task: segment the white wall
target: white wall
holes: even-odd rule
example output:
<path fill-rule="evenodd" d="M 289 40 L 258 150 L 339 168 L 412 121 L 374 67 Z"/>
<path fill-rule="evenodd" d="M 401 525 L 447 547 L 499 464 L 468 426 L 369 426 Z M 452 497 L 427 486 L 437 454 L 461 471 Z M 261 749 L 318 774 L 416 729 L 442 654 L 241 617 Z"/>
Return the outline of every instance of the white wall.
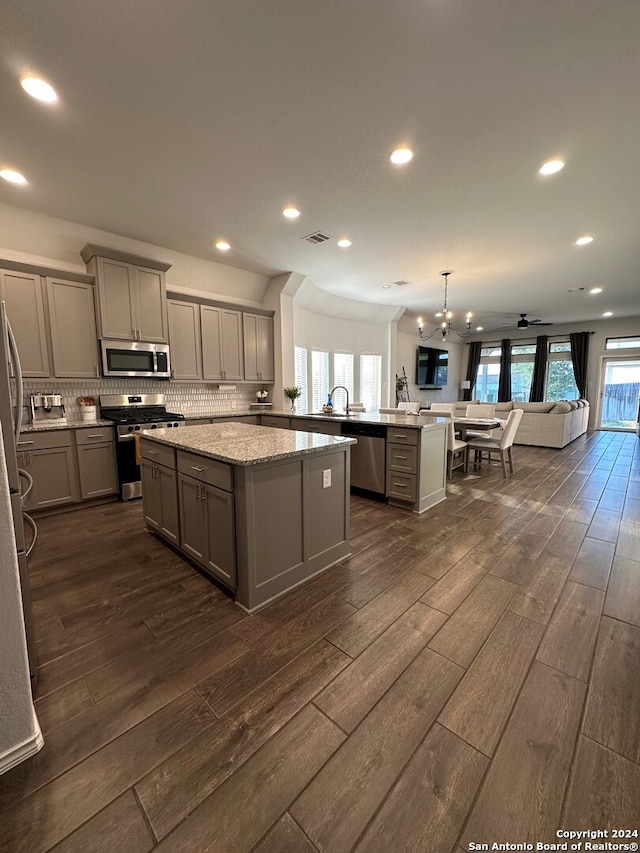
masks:
<path fill-rule="evenodd" d="M 20 761 L 26 759 L 42 746 L 42 737 L 33 706 L 26 648 L 26 643 L 16 556 L 16 546 L 9 497 L 9 490 L 2 434 L 0 429 L 0 759 L 0 773 L 4 772 Z"/>
<path fill-rule="evenodd" d="M 166 276 L 168 286 L 174 289 L 210 298 L 218 297 L 228 301 L 256 306 L 260 304 L 269 283 L 269 277 L 188 255 L 68 221 L 24 210 L 0 203 L 0 258 L 85 273 L 86 268 L 80 256 L 81 249 L 88 242 L 162 261 L 172 265 Z"/>
<path fill-rule="evenodd" d="M 404 366 L 409 382 L 410 401 L 431 402 L 452 402 L 462 398 L 460 386 L 463 357 L 466 363 L 465 345 L 451 340 L 443 343 L 437 335 L 428 342 L 421 341 L 418 335 L 416 322 L 413 317 L 404 315 L 398 324 L 396 367 L 396 371 L 400 376 Z M 415 382 L 416 374 L 416 357 L 418 345 L 432 346 L 438 349 L 446 349 L 449 353 L 447 384 L 441 391 L 431 390 L 420 390 Z"/>
<path fill-rule="evenodd" d="M 615 318 L 587 321 L 574 324 L 559 324 L 537 330 L 534 326 L 525 331 L 513 330 L 503 333 L 488 333 L 472 336 L 472 339 L 480 339 L 487 343 L 499 342 L 501 338 L 509 336 L 512 341 L 533 340 L 539 334 L 546 334 L 550 336 L 563 335 L 573 332 L 592 331 L 589 347 L 588 376 L 588 385 L 587 398 L 590 403 L 590 411 L 589 428 L 596 428 L 599 422 L 599 403 L 602 390 L 601 383 L 602 364 L 604 356 L 626 355 L 624 351 L 605 351 L 606 338 L 611 337 L 640 336 L 640 316 L 626 318 Z M 463 367 L 465 373 L 468 356 L 465 351 Z"/>

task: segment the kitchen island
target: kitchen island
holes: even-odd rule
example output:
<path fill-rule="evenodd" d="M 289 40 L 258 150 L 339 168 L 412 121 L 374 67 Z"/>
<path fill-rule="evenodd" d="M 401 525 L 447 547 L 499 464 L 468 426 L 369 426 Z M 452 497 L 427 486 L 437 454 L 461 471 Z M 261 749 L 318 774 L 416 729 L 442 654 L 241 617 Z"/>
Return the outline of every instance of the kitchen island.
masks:
<path fill-rule="evenodd" d="M 144 514 L 147 526 L 197 563 L 200 568 L 233 592 L 237 603 L 251 613 L 349 555 L 349 494 L 350 446 L 355 442 L 349 438 L 233 423 L 217 424 L 145 431 L 140 440 Z"/>

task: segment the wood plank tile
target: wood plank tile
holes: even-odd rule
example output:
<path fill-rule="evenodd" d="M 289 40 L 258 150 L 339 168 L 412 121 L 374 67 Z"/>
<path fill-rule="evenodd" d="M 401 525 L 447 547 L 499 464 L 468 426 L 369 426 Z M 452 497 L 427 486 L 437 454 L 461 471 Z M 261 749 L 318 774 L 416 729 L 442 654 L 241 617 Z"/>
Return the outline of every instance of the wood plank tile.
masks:
<path fill-rule="evenodd" d="M 314 703 L 345 731 L 350 733 L 417 655 L 446 620 L 446 615 L 418 602 L 411 607 L 399 618 L 352 663 L 315 698 Z"/>
<path fill-rule="evenodd" d="M 437 579 L 441 578 L 484 537 L 478 533 L 467 536 L 457 537 L 444 543 L 435 549 L 425 558 L 413 566 L 413 570 Z"/>
<path fill-rule="evenodd" d="M 640 680 L 638 676 L 640 669 L 640 628 L 603 616 L 597 641 L 589 693 L 583 726 L 583 733 L 592 739 L 636 763 L 640 763 Z"/>
<path fill-rule="evenodd" d="M 51 693 L 35 702 L 35 709 L 41 729 L 45 734 L 57 726 L 90 709 L 94 703 L 85 680 L 80 680 Z"/>
<path fill-rule="evenodd" d="M 614 553 L 615 545 L 606 541 L 585 537 L 569 575 L 569 580 L 602 590 L 606 590 Z"/>
<path fill-rule="evenodd" d="M 213 723 L 214 718 L 209 708 L 195 692 L 191 692 L 158 712 L 90 756 L 81 763 L 19 802 L 16 806 L 5 811 L 0 826 L 0 846 L 14 853 L 41 853 L 60 841 L 96 814 L 127 789 L 142 775 Z M 4 777 L 0 777 L 0 785 L 4 783 Z"/>
<path fill-rule="evenodd" d="M 587 682 L 604 600 L 604 592 L 568 581 L 565 586 L 544 636 L 536 659 L 582 681 Z"/>
<path fill-rule="evenodd" d="M 432 586 L 422 598 L 423 603 L 448 614 L 452 614 L 479 583 L 495 562 L 495 553 L 476 551 L 458 562 L 442 579 Z"/>
<path fill-rule="evenodd" d="M 625 502 L 622 514 L 622 521 L 640 523 L 640 499 L 635 499 L 627 496 Z"/>
<path fill-rule="evenodd" d="M 307 835 L 320 849 L 338 853 L 350 850 L 394 783 L 399 773 L 426 733 L 463 673 L 462 669 L 426 648 L 418 656 L 322 769 L 305 791 L 289 810 Z"/>
<path fill-rule="evenodd" d="M 535 661 L 481 789 L 462 838 L 463 847 L 471 842 L 490 843 L 514 839 L 530 843 L 554 841 L 578 728 L 584 700 L 585 685 Z"/>
<path fill-rule="evenodd" d="M 462 666 L 468 667 L 506 608 L 517 589 L 516 585 L 488 574 L 479 584 L 429 643 L 430 648 Z"/>
<path fill-rule="evenodd" d="M 502 616 L 488 640 L 458 686 L 438 719 L 442 724 L 489 757 L 493 754 L 539 644 L 544 630 L 539 624 L 507 611 Z"/>
<path fill-rule="evenodd" d="M 344 734 L 319 711 L 312 706 L 307 706 L 262 747 L 254 756 L 241 767 L 168 836 L 156 847 L 158 851 L 206 851 L 210 853 L 249 850 L 260 838 L 315 775 L 345 738 Z M 242 816 L 239 820 L 238 804 L 242 804 Z"/>
<path fill-rule="evenodd" d="M 568 827 L 590 827 L 604 829 L 637 828 L 640 822 L 640 767 L 582 735 L 579 740 L 564 811 L 562 825 Z"/>
<path fill-rule="evenodd" d="M 613 490 L 607 486 L 600 499 L 597 508 L 621 513 L 624 507 L 625 499 L 625 492 Z"/>
<path fill-rule="evenodd" d="M 607 590 L 604 611 L 606 615 L 640 627 L 640 562 L 616 556 L 613 561 L 612 569 Z"/>
<path fill-rule="evenodd" d="M 252 850 L 251 853 L 316 853 L 316 849 L 306 837 L 290 815 L 286 813 Z"/>
<path fill-rule="evenodd" d="M 594 515 L 588 530 L 588 536 L 595 539 L 599 539 L 615 543 L 617 538 L 621 520 L 621 512 L 604 509 L 599 507 Z"/>
<path fill-rule="evenodd" d="M 519 585 L 528 574 L 534 562 L 546 544 L 548 539 L 538 534 L 523 532 L 499 558 L 489 570 L 490 574 Z"/>
<path fill-rule="evenodd" d="M 551 617 L 571 567 L 571 562 L 567 562 L 564 558 L 550 555 L 545 548 L 534 564 L 529 575 L 521 585 L 509 605 L 510 610 L 523 616 L 546 625 Z"/>
<path fill-rule="evenodd" d="M 410 570 L 388 589 L 381 593 L 326 635 L 328 640 L 351 657 L 356 657 L 381 634 L 395 620 L 420 598 L 431 585 L 431 579 Z"/>
<path fill-rule="evenodd" d="M 586 498 L 578 497 L 571 505 L 564 516 L 566 520 L 589 524 L 598 506 L 598 501 Z"/>
<path fill-rule="evenodd" d="M 251 694 L 243 701 L 241 713 L 223 718 L 200 739 L 190 743 L 159 765 L 136 785 L 136 792 L 157 837 L 161 838 L 165 836 L 281 728 L 335 676 L 348 664 L 349 658 L 325 641 L 321 641 L 298 657 Z"/>
<path fill-rule="evenodd" d="M 396 555 L 390 560 L 373 567 L 365 573 L 360 574 L 350 578 L 342 593 L 344 600 L 356 607 L 361 608 L 382 592 L 398 582 L 400 577 L 406 574 L 416 563 L 421 557 L 421 552 L 410 546 L 404 546 L 399 548 Z M 429 585 L 435 584 L 435 579 L 429 577 Z"/>
<path fill-rule="evenodd" d="M 269 642 L 256 649 L 252 649 L 237 660 L 224 667 L 198 685 L 198 690 L 219 717 L 238 703 L 243 701 L 251 692 L 339 624 L 355 612 L 355 608 L 345 602 L 336 594 L 325 599 L 284 626 L 272 635 Z"/>
<path fill-rule="evenodd" d="M 454 845 L 488 764 L 488 759 L 446 729 L 436 724 L 416 751 L 388 797 L 355 849 L 359 853 L 374 851 L 448 851 Z"/>
<path fill-rule="evenodd" d="M 632 560 L 636 559 L 640 553 L 640 523 L 628 522 L 623 521 L 620 525 L 616 547 L 616 556 Z"/>
<path fill-rule="evenodd" d="M 131 790 L 128 790 L 78 829 L 53 848 L 52 853 L 85 853 L 89 850 L 94 853 L 146 853 L 154 847 L 155 841 Z"/>

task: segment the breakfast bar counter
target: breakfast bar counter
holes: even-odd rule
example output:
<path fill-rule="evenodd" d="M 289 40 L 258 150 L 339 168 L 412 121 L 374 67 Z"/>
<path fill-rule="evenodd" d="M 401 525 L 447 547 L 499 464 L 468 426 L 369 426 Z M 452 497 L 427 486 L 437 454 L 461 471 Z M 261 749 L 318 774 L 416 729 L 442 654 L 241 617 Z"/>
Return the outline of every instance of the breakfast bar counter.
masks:
<path fill-rule="evenodd" d="M 232 591 L 238 604 L 251 613 L 349 555 L 349 493 L 350 447 L 355 441 L 347 437 L 283 430 L 237 423 L 217 424 L 145 431 L 140 438 L 144 515 L 148 529 L 153 530 L 196 563 L 206 573 Z"/>

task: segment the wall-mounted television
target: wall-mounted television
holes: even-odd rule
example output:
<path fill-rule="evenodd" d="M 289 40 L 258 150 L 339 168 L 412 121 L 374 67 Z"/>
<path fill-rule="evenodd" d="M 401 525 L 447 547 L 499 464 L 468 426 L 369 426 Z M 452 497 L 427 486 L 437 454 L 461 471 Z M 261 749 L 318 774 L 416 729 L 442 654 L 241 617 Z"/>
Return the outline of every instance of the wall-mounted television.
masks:
<path fill-rule="evenodd" d="M 448 351 L 434 348 L 420 346 L 417 348 L 416 367 L 416 383 L 421 389 L 435 388 L 439 388 L 447 384 L 448 357 Z"/>

